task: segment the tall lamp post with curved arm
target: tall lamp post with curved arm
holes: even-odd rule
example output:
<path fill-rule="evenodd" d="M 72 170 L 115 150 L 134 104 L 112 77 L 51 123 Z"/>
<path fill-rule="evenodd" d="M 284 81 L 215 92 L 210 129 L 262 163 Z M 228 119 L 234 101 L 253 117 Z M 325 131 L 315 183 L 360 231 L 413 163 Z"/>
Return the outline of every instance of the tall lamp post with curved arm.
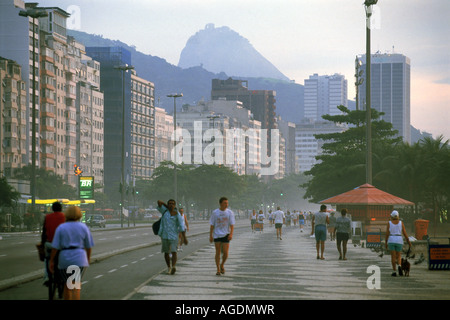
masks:
<path fill-rule="evenodd" d="M 36 88 L 36 66 L 35 68 L 36 60 L 36 42 L 35 40 L 36 36 L 35 19 L 49 16 L 48 15 L 47 11 L 37 8 L 28 8 L 30 9 L 20 10 L 19 12 L 19 16 L 26 17 L 31 17 L 33 25 L 33 54 L 32 77 L 32 125 L 31 123 L 32 131 L 32 139 L 31 137 L 32 148 L 31 157 L 32 155 L 31 166 L 31 178 L 30 176 L 31 192 L 32 212 L 34 213 L 35 209 L 36 189 Z"/>
<path fill-rule="evenodd" d="M 179 205 L 177 193 L 177 161 L 176 148 L 175 150 L 177 140 L 176 133 L 176 98 L 183 97 L 183 93 L 177 94 L 178 93 L 173 94 L 170 94 L 166 96 L 174 98 L 174 116 L 173 120 L 174 132 L 174 159 L 174 189 L 175 195 L 174 195 L 176 203 L 177 209 Z"/>
<path fill-rule="evenodd" d="M 122 112 L 123 110 L 122 117 L 122 139 L 121 160 L 121 216 L 121 227 L 123 227 L 124 200 L 125 184 L 125 73 L 126 71 L 134 69 L 134 67 L 129 65 L 125 64 L 126 65 L 114 66 L 114 69 L 120 70 L 122 73 Z M 129 225 L 129 218 L 128 223 Z"/>
<path fill-rule="evenodd" d="M 371 67 L 371 44 L 370 46 L 371 38 L 370 40 L 371 32 L 371 25 L 370 21 L 372 16 L 373 10 L 372 6 L 377 4 L 378 0 L 365 0 L 364 4 L 366 13 L 366 142 L 367 146 L 366 155 L 366 183 L 372 184 L 372 152 L 371 111 L 371 100 L 370 79 L 371 75 L 370 71 Z"/>

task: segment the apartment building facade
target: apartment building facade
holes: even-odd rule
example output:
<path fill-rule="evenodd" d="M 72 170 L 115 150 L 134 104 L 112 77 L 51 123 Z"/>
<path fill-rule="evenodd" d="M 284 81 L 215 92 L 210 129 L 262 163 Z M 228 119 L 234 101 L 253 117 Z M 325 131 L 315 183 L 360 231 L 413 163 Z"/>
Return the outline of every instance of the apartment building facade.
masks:
<path fill-rule="evenodd" d="M 163 108 L 155 107 L 155 169 L 164 161 L 171 161 L 171 151 L 173 147 L 173 142 L 171 138 L 173 131 L 173 116 L 168 114 Z"/>
<path fill-rule="evenodd" d="M 13 177 L 14 171 L 20 168 L 26 162 L 27 152 L 27 125 L 26 85 L 21 76 L 21 66 L 16 62 L 12 60 L 0 57 L 0 176 L 4 176 L 9 179 Z"/>
<path fill-rule="evenodd" d="M 260 133 L 261 125 L 260 121 L 254 119 L 250 111 L 244 107 L 240 101 L 223 100 L 201 101 L 195 105 L 184 105 L 181 112 L 177 113 L 177 128 L 187 131 L 188 135 L 185 134 L 181 139 L 184 143 L 188 143 L 189 147 L 188 152 L 190 156 L 186 157 L 187 153 L 183 151 L 176 156 L 186 160 L 193 164 L 208 164 L 225 165 L 238 174 L 255 174 L 259 175 L 261 170 L 261 138 Z M 246 134 L 250 134 L 247 138 Z"/>
<path fill-rule="evenodd" d="M 134 179 L 149 180 L 155 167 L 155 116 L 154 93 L 155 88 L 153 83 L 138 76 L 134 69 L 131 73 L 131 160 L 131 173 Z"/>
<path fill-rule="evenodd" d="M 100 64 L 87 56 L 84 45 L 67 35 L 66 22 L 69 14 L 59 7 L 41 8 L 47 11 L 48 17 L 40 18 L 41 56 L 41 101 L 41 145 L 40 166 L 61 176 L 72 186 L 78 186 L 78 177 L 73 173 L 74 166 L 81 168 L 83 176 L 94 176 L 94 181 L 103 185 L 103 164 L 104 160 L 103 149 L 103 119 L 104 103 L 103 94 L 100 90 Z"/>
<path fill-rule="evenodd" d="M 326 121 L 318 122 L 308 121 L 306 120 L 296 125 L 295 134 L 295 148 L 298 171 L 301 172 L 309 171 L 313 166 L 320 162 L 315 158 L 322 153 L 322 146 L 326 141 L 314 138 L 318 134 L 323 134 L 341 132 L 345 131 L 347 127 L 336 125 L 335 123 Z"/>
<path fill-rule="evenodd" d="M 83 171 L 83 175 L 92 175 L 99 184 L 103 183 L 103 94 L 100 90 L 99 65 L 87 56 L 83 45 L 67 35 L 66 21 L 70 15 L 59 7 L 38 7 L 38 3 L 26 3 L 20 0 L 6 0 L 1 2 L 0 19 L 0 51 L 9 57 L 15 57 L 22 68 L 22 76 L 26 93 L 25 99 L 27 107 L 25 111 L 26 125 L 24 132 L 26 139 L 25 145 L 26 155 L 22 157 L 22 166 L 31 163 L 31 137 L 32 109 L 36 108 L 36 166 L 60 175 L 68 183 L 75 187 L 79 182 L 73 171 L 74 165 L 78 165 Z M 47 16 L 34 19 L 19 16 L 19 11 L 28 9 L 36 9 L 47 12 Z M 33 71 L 35 75 L 35 91 L 33 96 Z M 33 69 L 33 57 L 36 63 Z"/>
<path fill-rule="evenodd" d="M 276 92 L 272 90 L 248 90 L 248 80 L 233 80 L 231 77 L 226 80 L 214 79 L 212 81 L 211 100 L 217 100 L 222 99 L 234 101 L 241 101 L 243 105 L 246 109 L 250 110 L 256 120 L 260 121 L 262 129 L 276 129 L 276 117 L 275 112 L 276 96 Z"/>
<path fill-rule="evenodd" d="M 40 82 L 39 76 L 40 62 L 40 44 L 39 19 L 34 19 L 30 17 L 23 17 L 19 16 L 19 12 L 26 9 L 36 7 L 38 3 L 26 3 L 22 0 L 5 0 L 0 2 L 0 56 L 14 61 L 21 66 L 21 77 L 25 83 L 26 99 L 26 130 L 25 134 L 26 144 L 25 148 L 26 153 L 22 160 L 22 166 L 32 163 L 32 116 L 33 108 L 36 108 L 36 132 L 35 136 L 36 146 L 35 150 L 36 158 L 36 166 L 39 166 L 40 150 L 40 136 L 39 131 L 40 121 L 39 117 L 40 107 L 40 92 L 39 88 Z M 33 72 L 35 76 L 35 90 L 34 92 L 35 102 L 33 106 Z"/>

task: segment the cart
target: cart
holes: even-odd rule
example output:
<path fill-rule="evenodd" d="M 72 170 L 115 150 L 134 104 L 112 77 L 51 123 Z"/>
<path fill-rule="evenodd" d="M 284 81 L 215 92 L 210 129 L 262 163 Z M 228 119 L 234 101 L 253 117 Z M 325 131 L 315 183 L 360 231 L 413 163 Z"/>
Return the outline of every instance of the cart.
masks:
<path fill-rule="evenodd" d="M 360 221 L 353 221 L 351 222 L 352 232 L 352 238 L 351 236 L 352 243 L 354 246 L 355 247 L 359 245 L 361 245 L 361 241 L 363 237 L 362 224 Z"/>
<path fill-rule="evenodd" d="M 371 249 L 373 251 L 379 253 L 379 257 L 384 257 L 382 256 L 386 253 L 384 247 L 382 243 L 382 232 L 381 228 L 372 228 L 366 232 L 366 247 Z"/>
<path fill-rule="evenodd" d="M 369 248 L 378 249 L 382 248 L 381 237 L 381 229 L 376 229 L 379 231 L 375 231 L 374 228 L 366 233 L 366 247 Z"/>

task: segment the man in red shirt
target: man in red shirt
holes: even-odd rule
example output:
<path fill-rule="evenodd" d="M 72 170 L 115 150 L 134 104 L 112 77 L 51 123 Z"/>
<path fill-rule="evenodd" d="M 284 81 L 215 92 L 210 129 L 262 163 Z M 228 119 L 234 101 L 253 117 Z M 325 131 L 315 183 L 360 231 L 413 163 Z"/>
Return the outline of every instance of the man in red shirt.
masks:
<path fill-rule="evenodd" d="M 62 206 L 60 202 L 53 202 L 52 207 L 53 213 L 47 214 L 44 221 L 42 234 L 41 237 L 41 243 L 44 244 L 45 252 L 45 265 L 47 266 L 49 260 L 52 247 L 51 245 L 55 232 L 56 228 L 61 224 L 65 222 L 65 216 L 62 210 Z M 47 284 L 47 267 L 44 280 L 44 284 Z"/>
<path fill-rule="evenodd" d="M 52 207 L 53 213 L 47 214 L 45 217 L 41 241 L 45 244 L 47 242 L 51 243 L 53 241 L 53 237 L 56 229 L 60 224 L 65 222 L 65 216 L 63 212 L 62 211 L 62 207 L 61 203 L 57 202 L 53 202 Z"/>

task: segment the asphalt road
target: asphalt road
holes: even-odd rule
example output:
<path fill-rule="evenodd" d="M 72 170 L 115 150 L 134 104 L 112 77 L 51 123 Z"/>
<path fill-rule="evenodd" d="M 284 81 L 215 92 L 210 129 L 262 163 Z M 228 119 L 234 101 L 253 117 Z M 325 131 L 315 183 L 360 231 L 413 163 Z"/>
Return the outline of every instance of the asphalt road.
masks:
<path fill-rule="evenodd" d="M 107 258 L 91 264 L 83 276 L 81 296 L 82 300 L 120 300 L 132 292 L 137 287 L 166 269 L 164 258 L 159 245 L 156 245 L 128 251 L 123 253 L 111 255 Z M 38 279 L 19 284 L 4 290 L 0 291 L 0 300 L 47 300 L 47 289 L 43 286 L 43 282 L 41 276 Z M 189 246 L 184 247 L 182 251 L 178 253 L 180 259 L 205 246 L 210 245 L 206 235 L 191 236 Z"/>
<path fill-rule="evenodd" d="M 0 249 L 0 291 L 11 286 L 32 280 L 42 278 L 43 274 L 43 263 L 39 260 L 35 245 L 40 242 L 40 233 L 36 232 L 27 232 L 23 233 L 7 233 L 1 234 Z M 154 245 L 160 243 L 160 238 L 154 235 L 150 226 L 148 225 L 143 227 L 119 228 L 108 228 L 104 229 L 96 228 L 91 229 L 95 245 L 92 250 L 91 263 L 102 261 L 112 256 L 142 248 L 146 248 Z M 209 228 L 208 223 L 204 221 L 190 222 L 190 231 L 187 235 L 191 235 L 208 232 Z"/>

